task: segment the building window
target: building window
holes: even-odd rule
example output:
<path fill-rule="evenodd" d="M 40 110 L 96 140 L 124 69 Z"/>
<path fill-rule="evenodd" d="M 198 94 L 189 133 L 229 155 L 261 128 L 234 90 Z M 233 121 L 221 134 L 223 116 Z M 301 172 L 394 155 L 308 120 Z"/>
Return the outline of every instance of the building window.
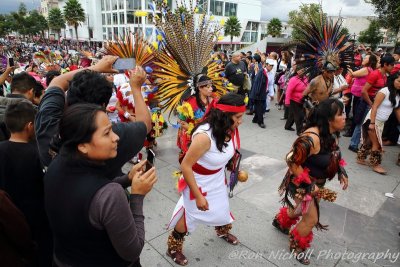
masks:
<path fill-rule="evenodd" d="M 244 42 L 257 42 L 258 33 L 258 29 L 259 23 L 249 21 L 246 26 L 246 29 L 244 33 L 243 34 L 241 41 Z"/>
<path fill-rule="evenodd" d="M 104 26 L 106 23 L 106 14 L 101 14 L 101 24 L 102 22 Z"/>
<path fill-rule="evenodd" d="M 225 12 L 224 16 L 228 16 L 226 17 L 232 16 L 236 16 L 237 14 L 237 4 L 233 3 L 226 2 L 225 5 Z"/>
<path fill-rule="evenodd" d="M 101 10 L 104 11 L 105 5 L 104 0 L 101 0 Z"/>
<path fill-rule="evenodd" d="M 127 9 L 132 10 L 142 9 L 141 8 L 141 0 L 126 0 L 127 2 Z"/>
<path fill-rule="evenodd" d="M 112 32 L 112 28 L 108 27 L 107 30 L 107 34 L 108 32 L 107 37 L 108 35 L 108 40 L 112 40 L 113 38 Z"/>
<path fill-rule="evenodd" d="M 118 27 L 114 27 L 114 36 L 120 37 L 119 36 Z"/>
<path fill-rule="evenodd" d="M 127 15 L 127 24 L 133 24 L 134 22 L 134 14 L 133 16 L 132 12 L 128 12 Z"/>
<path fill-rule="evenodd" d="M 120 20 L 120 24 L 125 24 L 125 13 L 124 12 L 120 12 L 119 14 Z"/>
<path fill-rule="evenodd" d="M 112 0 L 112 10 L 117 10 L 118 8 L 118 0 Z"/>
<path fill-rule="evenodd" d="M 111 25 L 111 14 L 109 13 L 105 15 L 107 15 L 107 25 Z"/>
<path fill-rule="evenodd" d="M 116 13 L 112 13 L 113 19 L 113 23 L 114 25 L 118 24 L 118 14 Z"/>
<path fill-rule="evenodd" d="M 124 0 L 118 0 L 119 2 L 119 9 L 124 9 Z"/>
<path fill-rule="evenodd" d="M 106 11 L 110 11 L 111 10 L 110 5 L 110 1 L 112 0 L 105 0 L 106 6 Z"/>
<path fill-rule="evenodd" d="M 215 0 L 210 0 L 210 12 L 214 15 L 218 16 L 222 16 L 223 14 L 223 6 L 224 2 Z"/>
<path fill-rule="evenodd" d="M 205 10 L 207 2 L 204 0 L 199 0 L 198 3 L 197 8 L 198 6 L 199 12 L 200 13 L 207 13 L 208 10 Z"/>

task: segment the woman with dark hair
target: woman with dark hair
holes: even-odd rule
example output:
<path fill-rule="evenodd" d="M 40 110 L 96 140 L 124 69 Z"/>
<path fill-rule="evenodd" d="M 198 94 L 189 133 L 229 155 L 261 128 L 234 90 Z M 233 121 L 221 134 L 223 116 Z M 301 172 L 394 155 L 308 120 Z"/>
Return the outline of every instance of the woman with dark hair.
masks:
<path fill-rule="evenodd" d="M 147 161 L 143 161 L 132 168 L 129 174 L 131 181 L 131 190 L 128 202 L 123 188 L 120 184 L 112 181 L 105 174 L 106 165 L 105 161 L 116 157 L 119 138 L 113 131 L 109 120 L 103 108 L 92 104 L 76 104 L 67 108 L 59 124 L 59 134 L 62 145 L 59 153 L 51 163 L 44 178 L 45 196 L 45 206 L 54 237 L 54 260 L 57 266 L 140 266 L 139 257 L 144 244 L 144 231 L 143 198 L 151 189 L 157 179 L 153 168 L 142 174 L 142 168 Z"/>
<path fill-rule="evenodd" d="M 361 147 L 357 154 L 357 163 L 367 165 L 366 160 L 369 154 L 369 164 L 375 172 L 382 174 L 386 174 L 386 170 L 380 165 L 382 160 L 382 134 L 385 123 L 388 119 L 393 110 L 394 110 L 399 121 L 400 118 L 400 72 L 398 72 L 389 76 L 387 83 L 387 87 L 382 88 L 376 95 L 371 110 L 368 112 L 366 117 L 362 126 L 362 136 Z"/>
<path fill-rule="evenodd" d="M 188 232 L 193 232 L 198 224 L 214 226 L 218 237 L 222 238 L 231 244 L 237 245 L 239 241 L 234 235 L 230 234 L 231 224 L 234 219 L 230 212 L 224 168 L 240 145 L 238 127 L 242 122 L 243 115 L 246 110 L 243 96 L 233 93 L 229 93 L 212 102 L 202 122 L 197 125 L 193 131 L 191 144 L 181 164 L 181 168 L 184 179 L 179 181 L 179 186 L 182 190 L 182 195 L 176 206 L 168 228 L 173 229 L 168 238 L 168 248 L 167 253 L 178 265 L 186 265 L 188 261 L 182 252 L 184 237 Z"/>
<path fill-rule="evenodd" d="M 209 77 L 204 74 L 200 74 L 195 77 L 194 82 L 195 93 L 184 101 L 183 105 L 179 106 L 178 109 L 180 128 L 178 132 L 177 141 L 177 145 L 181 151 L 180 158 L 184 156 L 188 149 L 190 143 L 191 137 L 191 132 L 196 124 L 202 119 L 209 105 L 213 99 L 212 92 L 213 92 L 212 81 Z M 193 116 L 189 116 L 180 109 L 186 105 L 187 108 L 182 109 L 186 110 L 191 108 Z"/>
<path fill-rule="evenodd" d="M 318 230 L 322 229 L 326 230 L 327 226 L 321 225 L 319 221 L 319 200 L 324 199 L 333 202 L 336 198 L 336 193 L 324 187 L 327 180 L 332 180 L 336 173 L 344 191 L 348 185 L 348 180 L 347 175 L 343 167 L 345 163 L 341 156 L 338 144 L 338 133 L 344 128 L 345 124 L 344 106 L 340 100 L 334 98 L 330 98 L 321 102 L 311 110 L 304 132 L 297 139 L 294 143 L 290 152 L 287 154 L 286 159 L 289 169 L 279 189 L 280 194 L 284 196 L 282 203 L 287 207 L 282 207 L 273 220 L 273 226 L 285 234 L 289 234 L 290 244 L 290 249 L 295 255 L 297 260 L 301 263 L 307 265 L 310 263 L 306 251 L 309 248 L 313 238 L 312 230 L 315 225 Z M 290 201 L 289 197 L 293 199 L 295 204 Z M 301 218 L 297 224 L 300 216 Z"/>
<path fill-rule="evenodd" d="M 355 79 L 351 88 L 351 92 L 353 96 L 353 119 L 351 128 L 352 136 L 349 147 L 349 150 L 356 152 L 358 151 L 358 147 L 361 134 L 361 130 L 362 118 L 364 114 L 360 115 L 362 112 L 357 112 L 358 108 L 358 104 L 360 103 L 362 90 L 367 81 L 367 78 L 370 73 L 376 69 L 378 65 L 378 61 L 376 55 L 366 55 L 364 59 L 361 64 L 362 64 L 362 68 L 354 72 L 350 69 L 348 69 L 348 73 Z M 357 113 L 358 116 L 356 116 L 356 111 Z"/>

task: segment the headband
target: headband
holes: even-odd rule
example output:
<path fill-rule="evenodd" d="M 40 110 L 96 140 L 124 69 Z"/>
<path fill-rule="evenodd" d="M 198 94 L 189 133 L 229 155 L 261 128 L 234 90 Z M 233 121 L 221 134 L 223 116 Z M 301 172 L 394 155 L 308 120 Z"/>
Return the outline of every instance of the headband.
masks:
<path fill-rule="evenodd" d="M 204 80 L 206 81 L 198 82 L 196 86 L 199 87 L 205 86 L 211 84 L 211 86 L 213 82 L 211 81 L 213 80 Z"/>
<path fill-rule="evenodd" d="M 213 100 L 212 104 L 211 102 L 211 107 L 217 109 L 221 110 L 221 111 L 226 112 L 237 113 L 244 112 L 246 111 L 246 107 L 245 105 L 239 106 L 235 106 L 223 104 L 218 104 L 216 100 Z"/>

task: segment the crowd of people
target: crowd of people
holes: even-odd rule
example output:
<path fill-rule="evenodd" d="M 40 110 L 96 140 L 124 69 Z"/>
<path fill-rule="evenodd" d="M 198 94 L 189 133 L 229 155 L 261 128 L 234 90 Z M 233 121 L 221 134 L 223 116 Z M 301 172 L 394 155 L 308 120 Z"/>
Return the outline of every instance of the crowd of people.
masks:
<path fill-rule="evenodd" d="M 1 90 L 0 103 L 0 258 L 3 266 L 140 266 L 140 256 L 145 240 L 145 225 L 143 211 L 143 199 L 157 181 L 156 168 L 140 157 L 143 146 L 148 150 L 154 147 L 165 123 L 156 99 L 152 98 L 158 83 L 152 76 L 152 68 L 138 66 L 121 74 L 112 67 L 118 57 L 112 55 L 96 56 L 99 47 L 82 49 L 70 56 L 68 47 L 52 46 L 27 47 L 16 42 L 2 46 L 1 53 L 12 52 L 14 61 L 5 58 L 0 79 Z M 233 187 L 240 179 L 240 145 L 239 126 L 248 114 L 262 130 L 269 125 L 268 112 L 276 112 L 272 105 L 274 99 L 277 110 L 283 109 L 284 130 L 296 132 L 297 137 L 286 157 L 288 169 L 279 189 L 284 205 L 273 219 L 272 225 L 289 237 L 289 247 L 301 264 L 310 264 L 310 259 L 304 256 L 313 239 L 313 228 L 326 229 L 320 222 L 320 200 L 335 201 L 336 193 L 324 187 L 327 181 L 337 176 L 344 191 L 349 183 L 338 141 L 340 136 L 351 137 L 349 149 L 357 154 L 357 163 L 370 166 L 376 173 L 385 174 L 386 170 L 381 166 L 383 145 L 398 143 L 400 114 L 400 50 L 396 49 L 393 54 L 374 52 L 361 45 L 355 49 L 350 63 L 324 58 L 319 69 L 313 74 L 303 67 L 308 55 L 292 50 L 267 53 L 262 51 L 234 52 L 227 56 L 226 51 L 213 52 L 210 57 L 222 71 L 217 76 L 228 80 L 231 90 L 219 97 L 216 93 L 214 80 L 205 73 L 198 73 L 189 79 L 188 94 L 181 98 L 175 112 L 178 123 L 177 147 L 181 150 L 178 159 L 182 170 L 177 189 L 181 196 L 177 203 L 168 226 L 171 230 L 167 242 L 167 255 L 178 265 L 187 265 L 189 261 L 182 252 L 185 236 L 200 224 L 214 226 L 217 235 L 231 245 L 237 245 L 239 240 L 231 231 L 234 218 L 230 210 L 227 186 Z M 122 173 L 122 166 L 131 161 L 135 163 L 128 174 Z M 225 176 L 225 167 L 229 170 L 230 178 Z"/>

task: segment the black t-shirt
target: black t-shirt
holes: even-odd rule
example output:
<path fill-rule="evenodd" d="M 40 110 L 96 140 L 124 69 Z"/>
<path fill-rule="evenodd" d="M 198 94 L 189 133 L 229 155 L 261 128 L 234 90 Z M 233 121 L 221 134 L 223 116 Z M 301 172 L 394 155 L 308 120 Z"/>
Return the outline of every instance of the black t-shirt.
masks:
<path fill-rule="evenodd" d="M 49 152 L 50 147 L 50 143 L 53 138 L 59 131 L 59 122 L 61 119 L 65 106 L 65 94 L 63 90 L 57 87 L 49 87 L 46 91 L 39 106 L 39 110 L 35 119 L 35 128 L 36 136 L 40 158 L 44 166 L 49 166 L 52 159 Z M 143 146 L 147 132 L 145 123 L 141 122 L 130 122 L 126 123 L 119 123 L 113 124 L 112 129 L 119 137 L 118 149 L 116 158 L 106 161 L 107 169 L 108 171 L 107 176 L 111 179 L 116 177 L 122 175 L 121 167 L 138 153 Z"/>
<path fill-rule="evenodd" d="M 20 143 L 7 141 L 0 142 L 0 188 L 9 194 L 13 202 L 22 212 L 26 217 L 28 223 L 31 227 L 35 239 L 39 237 L 40 229 L 48 225 L 47 219 L 44 208 L 44 195 L 43 180 L 44 174 L 38 153 L 36 143 Z"/>
<path fill-rule="evenodd" d="M 226 67 L 225 70 L 225 74 L 227 79 L 232 83 L 237 86 L 242 86 L 244 82 L 244 74 L 246 71 L 246 66 L 244 62 L 240 60 L 238 64 L 234 64 L 233 62 L 229 62 Z"/>

